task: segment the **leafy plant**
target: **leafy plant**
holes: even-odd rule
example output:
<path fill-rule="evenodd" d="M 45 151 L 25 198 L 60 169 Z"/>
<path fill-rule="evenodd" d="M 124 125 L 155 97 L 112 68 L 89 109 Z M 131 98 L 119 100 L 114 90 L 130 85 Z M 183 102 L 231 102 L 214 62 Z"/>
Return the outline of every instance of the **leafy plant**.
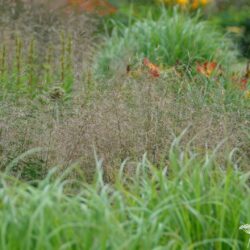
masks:
<path fill-rule="evenodd" d="M 247 224 L 240 226 L 240 228 L 239 229 L 244 231 L 245 233 L 250 234 L 250 225 L 248 224 Z M 249 249 L 250 240 L 249 238 L 248 246 L 247 246 Z"/>
<path fill-rule="evenodd" d="M 107 39 L 102 50 L 97 54 L 95 68 L 96 73 L 102 76 L 110 76 L 115 72 L 124 71 L 127 64 L 136 64 L 146 57 L 152 62 L 164 67 L 178 64 L 182 64 L 188 67 L 198 61 L 215 61 L 226 65 L 234 62 L 234 57 L 230 43 L 220 32 L 218 32 L 206 22 L 200 21 L 198 16 L 192 18 L 184 14 L 181 14 L 176 11 L 172 15 L 164 11 L 157 22 L 149 18 L 138 22 L 128 28 L 123 26 L 114 30 L 111 37 Z"/>
<path fill-rule="evenodd" d="M 239 222 L 249 220 L 248 209 L 250 205 L 248 179 L 249 174 L 244 174 L 234 168 L 230 159 L 227 166 L 223 167 L 216 162 L 216 149 L 213 154 L 202 157 L 194 153 L 180 150 L 176 142 L 169 153 L 167 165 L 163 162 L 157 167 L 148 162 L 145 155 L 135 168 L 133 176 L 127 175 L 126 170 L 127 166 L 124 162 L 118 170 L 115 182 L 111 185 L 104 182 L 101 160 L 96 161 L 97 169 L 94 181 L 88 184 L 81 179 L 82 173 L 78 170 L 78 181 L 73 179 L 71 173 L 75 169 L 79 169 L 76 164 L 63 173 L 57 169 L 53 169 L 45 179 L 37 182 L 36 186 L 21 182 L 3 173 L 0 177 L 0 213 L 1 225 L 0 230 L 1 238 L 0 245 L 2 250 L 8 250 L 17 249 L 22 250 L 45 249 L 50 250 L 64 248 L 71 250 L 90 249 L 141 249 L 145 250 L 158 249 L 172 249 L 176 250 L 197 249 L 210 250 L 208 249 L 241 250 L 248 239 L 239 234 L 238 228 Z"/>

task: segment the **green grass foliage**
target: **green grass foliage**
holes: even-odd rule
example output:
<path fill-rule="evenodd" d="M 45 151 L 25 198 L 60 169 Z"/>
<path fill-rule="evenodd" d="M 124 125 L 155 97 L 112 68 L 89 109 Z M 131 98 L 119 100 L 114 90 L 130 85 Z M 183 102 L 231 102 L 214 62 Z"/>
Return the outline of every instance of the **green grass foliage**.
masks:
<path fill-rule="evenodd" d="M 10 40 L 8 45 L 5 40 L 0 47 L 0 92 L 1 90 L 0 98 L 3 99 L 10 94 L 16 96 L 36 97 L 44 92 L 50 91 L 51 88 L 56 87 L 62 88 L 67 94 L 71 94 L 74 82 L 74 70 L 72 62 L 72 39 L 63 33 L 62 33 L 57 47 L 50 44 L 44 44 L 39 48 L 36 39 L 31 39 L 27 41 L 19 35 L 14 36 L 14 39 Z"/>
<path fill-rule="evenodd" d="M 221 33 L 204 21 L 200 21 L 198 16 L 192 17 L 174 11 L 171 15 L 163 11 L 161 17 L 156 21 L 150 18 L 139 21 L 129 27 L 122 27 L 114 28 L 112 35 L 107 40 L 103 48 L 96 57 L 96 72 L 103 76 L 110 76 L 122 66 L 124 69 L 124 64 L 139 62 L 142 58 L 147 57 L 155 63 L 165 66 L 174 65 L 178 63 L 184 64 L 188 66 L 200 61 L 215 60 L 220 63 L 227 64 L 234 62 L 234 54 L 229 41 Z"/>
<path fill-rule="evenodd" d="M 96 177 L 92 184 L 87 184 L 83 181 L 73 183 L 65 174 L 55 180 L 52 171 L 46 179 L 33 185 L 20 182 L 2 173 L 0 180 L 0 218 L 1 222 L 0 233 L 0 249 L 5 250 L 41 250 L 68 249 L 72 250 L 95 249 L 135 249 L 152 250 L 169 249 L 173 250 L 181 249 L 186 250 L 197 249 L 240 250 L 246 247 L 248 239 L 244 232 L 239 231 L 239 226 L 250 221 L 249 209 L 250 205 L 250 190 L 248 184 L 249 173 L 243 174 L 236 168 L 230 159 L 233 155 L 230 155 L 226 165 L 222 166 L 216 162 L 214 154 L 203 157 L 193 153 L 180 151 L 177 146 L 172 146 L 168 157 L 168 163 L 166 167 L 156 167 L 149 163 L 145 156 L 135 169 L 133 175 L 126 175 L 126 163 L 122 164 L 113 184 L 105 184 L 102 177 L 102 169 L 101 162 L 97 161 L 97 172 Z M 71 194 L 72 185 L 78 186 L 78 193 Z"/>

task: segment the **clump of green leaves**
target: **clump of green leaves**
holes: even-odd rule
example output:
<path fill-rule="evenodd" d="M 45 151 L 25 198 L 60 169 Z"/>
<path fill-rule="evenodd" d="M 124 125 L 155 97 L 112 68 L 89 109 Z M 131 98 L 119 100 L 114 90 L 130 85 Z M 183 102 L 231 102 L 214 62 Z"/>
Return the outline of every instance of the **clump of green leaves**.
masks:
<path fill-rule="evenodd" d="M 232 63 L 235 58 L 232 50 L 230 41 L 225 38 L 221 33 L 204 21 L 199 21 L 199 16 L 191 17 L 183 13 L 179 13 L 175 11 L 170 15 L 167 11 L 163 11 L 161 16 L 157 21 L 149 18 L 137 22 L 129 27 L 119 26 L 115 28 L 110 38 L 108 38 L 103 48 L 97 55 L 95 69 L 98 74 L 104 76 L 111 76 L 114 72 L 118 71 L 120 67 L 124 67 L 129 63 L 133 63 L 146 57 L 158 65 L 169 66 L 178 64 L 182 64 L 188 66 L 193 64 L 198 61 L 206 61 L 213 60 L 219 63 Z"/>
<path fill-rule="evenodd" d="M 133 170 L 133 175 L 126 172 L 127 164 L 123 163 L 117 172 L 116 178 L 112 186 L 103 180 L 103 169 L 100 160 L 96 161 L 97 168 L 96 175 L 92 183 L 86 183 L 81 177 L 80 170 L 76 164 L 60 175 L 58 170 L 54 169 L 45 179 L 33 185 L 16 180 L 5 173 L 0 174 L 0 219 L 1 223 L 0 232 L 1 238 L 0 245 L 1 249 L 6 250 L 18 249 L 22 250 L 45 249 L 49 250 L 60 249 L 78 250 L 83 249 L 141 249 L 145 250 L 158 249 L 173 249 L 177 250 L 196 249 L 211 250 L 209 249 L 242 250 L 248 239 L 239 233 L 238 226 L 241 221 L 249 221 L 250 190 L 248 183 L 248 174 L 244 174 L 234 168 L 230 154 L 227 166 L 220 166 L 216 160 L 216 154 L 202 156 L 188 151 L 184 151 L 174 143 L 169 153 L 167 162 L 159 162 L 159 166 L 152 165 L 145 156 Z M 78 169 L 78 180 L 73 181 L 70 169 Z"/>
<path fill-rule="evenodd" d="M 238 229 L 242 230 L 249 235 L 250 235 L 250 225 L 248 224 L 247 224 L 240 226 L 240 228 Z M 247 248 L 248 247 L 249 247 L 250 242 L 250 238 L 249 240 Z"/>

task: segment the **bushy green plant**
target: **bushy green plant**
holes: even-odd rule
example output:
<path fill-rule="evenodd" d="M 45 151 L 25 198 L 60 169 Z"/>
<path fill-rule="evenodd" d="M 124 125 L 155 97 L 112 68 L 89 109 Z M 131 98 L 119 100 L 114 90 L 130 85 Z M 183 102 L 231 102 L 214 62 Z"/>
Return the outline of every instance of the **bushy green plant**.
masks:
<path fill-rule="evenodd" d="M 208 155 L 203 158 L 194 153 L 181 151 L 179 147 L 173 146 L 169 153 L 167 166 L 165 168 L 162 162 L 159 169 L 148 162 L 145 156 L 132 175 L 127 176 L 125 163 L 121 166 L 115 182 L 112 186 L 103 182 L 101 162 L 97 161 L 97 172 L 95 180 L 91 185 L 81 181 L 75 184 L 78 188 L 77 193 L 69 192 L 73 182 L 67 182 L 65 174 L 53 182 L 52 173 L 44 180 L 39 182 L 37 187 L 16 180 L 2 173 L 0 179 L 0 219 L 1 223 L 0 232 L 1 237 L 0 246 L 1 250 L 66 249 L 72 250 L 93 249 L 137 249 L 149 250 L 156 249 L 186 250 L 197 249 L 208 250 L 212 249 L 235 250 L 243 249 L 247 244 L 248 236 L 238 230 L 240 225 L 250 221 L 249 213 L 250 199 L 248 181 L 249 174 L 243 174 L 234 168 L 230 154 L 227 166 L 220 166 L 215 159 L 216 154 Z"/>
<path fill-rule="evenodd" d="M 249 16 L 250 8 L 249 6 L 245 6 L 245 7 L 241 9 L 232 7 L 221 12 L 216 15 L 213 16 L 210 21 L 215 24 L 220 26 L 231 35 L 233 39 L 236 43 L 241 51 L 243 56 L 247 57 L 245 58 L 250 58 L 250 25 Z"/>
<path fill-rule="evenodd" d="M 95 69 L 98 74 L 104 76 L 111 75 L 121 67 L 123 71 L 126 64 L 138 62 L 143 58 L 147 57 L 153 62 L 164 66 L 173 65 L 180 63 L 187 65 L 191 65 L 198 61 L 215 60 L 220 63 L 230 63 L 234 58 L 232 51 L 230 47 L 230 43 L 222 34 L 218 32 L 206 22 L 200 21 L 198 16 L 192 17 L 176 11 L 172 14 L 163 11 L 161 17 L 156 21 L 149 18 L 138 22 L 129 27 L 119 27 L 114 30 L 112 36 L 108 38 L 103 48 L 96 57 Z"/>

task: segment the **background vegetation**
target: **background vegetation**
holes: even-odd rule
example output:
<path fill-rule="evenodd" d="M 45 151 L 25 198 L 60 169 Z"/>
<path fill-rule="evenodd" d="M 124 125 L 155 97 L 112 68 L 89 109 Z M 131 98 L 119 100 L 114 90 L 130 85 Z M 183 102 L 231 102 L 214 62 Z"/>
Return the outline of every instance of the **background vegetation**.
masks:
<path fill-rule="evenodd" d="M 248 241 L 247 235 L 239 231 L 239 226 L 249 222 L 250 101 L 249 71 L 248 64 L 249 55 L 248 2 L 238 1 L 234 3 L 226 1 L 200 2 L 197 8 L 192 7 L 193 1 L 176 1 L 160 3 L 155 1 L 119 1 L 111 2 L 91 1 L 89 6 L 83 1 L 53 2 L 53 4 L 38 2 L 32 4 L 19 1 L 0 1 L 0 37 L 2 42 L 0 48 L 0 228 L 0 249 L 6 250 L 51 249 L 236 249 L 245 249 Z"/>

